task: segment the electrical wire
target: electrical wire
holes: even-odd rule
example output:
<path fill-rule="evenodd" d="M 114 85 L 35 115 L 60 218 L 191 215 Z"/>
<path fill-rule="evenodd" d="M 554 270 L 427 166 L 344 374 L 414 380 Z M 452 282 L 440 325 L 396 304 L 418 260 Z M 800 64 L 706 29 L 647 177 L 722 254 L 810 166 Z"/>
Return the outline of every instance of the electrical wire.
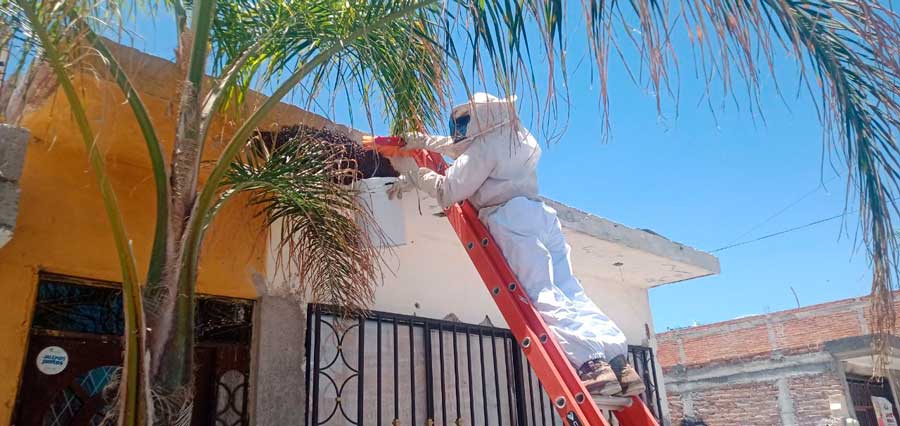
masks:
<path fill-rule="evenodd" d="M 818 220 L 802 225 L 765 235 L 757 238 L 736 243 L 724 246 L 714 250 L 711 250 L 710 253 L 717 253 L 732 248 L 756 242 L 777 236 L 800 230 L 819 224 L 823 223 L 846 216 L 846 215 L 856 213 L 856 211 L 850 212 L 843 213 L 826 218 Z"/>
<path fill-rule="evenodd" d="M 821 183 L 797 199 L 776 212 L 733 239 L 727 244 L 732 244 L 768 223 L 807 198 L 817 193 L 823 187 L 838 178 L 841 175 L 835 175 L 826 181 Z"/>

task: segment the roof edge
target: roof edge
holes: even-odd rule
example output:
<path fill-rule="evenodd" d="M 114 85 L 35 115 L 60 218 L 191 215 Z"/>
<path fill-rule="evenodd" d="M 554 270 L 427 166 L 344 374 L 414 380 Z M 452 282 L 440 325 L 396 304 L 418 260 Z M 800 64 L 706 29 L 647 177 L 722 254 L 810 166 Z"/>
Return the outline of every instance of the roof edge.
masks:
<path fill-rule="evenodd" d="M 604 241 L 608 241 L 665 258 L 674 260 L 706 270 L 707 274 L 696 277 L 718 274 L 720 270 L 719 260 L 713 255 L 676 242 L 668 239 L 650 230 L 632 228 L 594 215 L 545 197 L 541 197 L 545 203 L 555 209 L 563 227 L 573 230 Z"/>

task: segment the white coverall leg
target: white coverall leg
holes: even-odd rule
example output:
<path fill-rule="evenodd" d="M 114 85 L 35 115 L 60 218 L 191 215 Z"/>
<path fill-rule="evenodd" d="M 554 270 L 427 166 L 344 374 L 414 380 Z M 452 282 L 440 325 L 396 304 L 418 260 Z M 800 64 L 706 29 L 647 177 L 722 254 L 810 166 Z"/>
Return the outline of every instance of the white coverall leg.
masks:
<path fill-rule="evenodd" d="M 556 338 L 572 365 L 577 368 L 592 359 L 608 360 L 627 353 L 627 344 L 623 333 L 585 294 L 580 282 L 572 275 L 569 246 L 565 241 L 555 210 L 541 203 L 520 196 L 509 201 L 485 218 L 486 224 L 532 302 Z"/>

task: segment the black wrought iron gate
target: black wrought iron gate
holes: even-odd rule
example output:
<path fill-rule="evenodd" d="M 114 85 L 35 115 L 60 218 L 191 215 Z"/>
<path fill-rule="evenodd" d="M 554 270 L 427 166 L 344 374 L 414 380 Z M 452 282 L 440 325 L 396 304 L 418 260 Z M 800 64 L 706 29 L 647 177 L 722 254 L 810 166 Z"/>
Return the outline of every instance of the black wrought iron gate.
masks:
<path fill-rule="evenodd" d="M 371 426 L 427 425 L 516 426 L 561 425 L 561 421 L 554 414 L 548 397 L 507 329 L 371 311 L 366 318 L 342 320 L 332 306 L 310 305 L 307 326 L 307 426 L 362 425 Z M 630 347 L 630 355 L 634 364 L 643 374 L 649 386 L 645 398 L 656 413 L 660 410 L 651 348 Z"/>

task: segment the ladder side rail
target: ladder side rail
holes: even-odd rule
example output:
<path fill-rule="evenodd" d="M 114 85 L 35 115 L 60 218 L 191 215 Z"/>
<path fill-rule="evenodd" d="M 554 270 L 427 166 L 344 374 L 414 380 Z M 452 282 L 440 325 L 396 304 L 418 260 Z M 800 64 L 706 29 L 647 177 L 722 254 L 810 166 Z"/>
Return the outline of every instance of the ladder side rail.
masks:
<path fill-rule="evenodd" d="M 590 395 L 556 340 L 550 333 L 549 329 L 527 296 L 489 232 L 477 216 L 477 211 L 467 201 L 458 206 L 463 216 L 467 216 L 474 230 L 477 243 L 487 238 L 488 244 L 485 253 L 503 274 L 501 282 L 508 283 L 516 283 L 518 294 L 515 298 L 523 320 L 534 334 L 548 336 L 545 343 L 546 353 L 555 368 L 553 380 L 561 380 L 572 395 L 576 396 L 575 401 L 581 406 L 589 425 L 609 425 L 602 413 L 589 397 L 585 399 L 590 403 L 584 404 L 585 400 L 578 395 Z M 638 396 L 633 396 L 631 406 L 613 412 L 621 424 L 629 426 L 658 426 L 658 422 L 650 410 Z M 452 226 L 452 216 L 448 214 Z"/>
<path fill-rule="evenodd" d="M 614 411 L 613 412 L 620 424 L 630 426 L 660 426 L 656 418 L 644 402 L 637 396 L 633 396 L 631 405 L 620 410 Z"/>
<path fill-rule="evenodd" d="M 514 297 L 508 287 L 508 283 L 515 283 L 519 294 L 524 293 L 517 279 L 488 231 L 478 218 L 477 211 L 466 201 L 455 205 L 445 211 L 449 220 L 482 278 L 489 291 L 493 294 L 492 282 L 501 292 L 495 296 L 498 307 L 539 380 L 549 394 L 564 398 L 568 402 L 560 409 L 554 402 L 554 406 L 562 419 L 566 420 L 570 410 L 577 420 L 585 425 L 596 426 L 609 426 L 608 422 L 592 400 L 582 396 L 589 395 L 556 340 L 527 297 Z M 649 409 L 639 397 L 634 396 L 632 405 L 613 413 L 623 426 L 658 426 L 658 422 Z M 448 166 L 440 154 L 421 150 L 412 156 L 420 167 L 427 167 L 443 175 Z M 540 341 L 539 335 L 547 335 L 546 344 L 533 344 Z M 522 342 L 530 338 L 529 348 L 523 347 Z M 483 247 L 480 242 L 486 238 L 489 243 Z M 399 142 L 398 138 L 392 138 L 395 143 Z M 468 247 L 469 242 L 473 244 L 472 249 Z"/>
<path fill-rule="evenodd" d="M 492 239 L 476 216 L 466 214 L 466 210 L 475 211 L 471 206 L 457 204 L 447 210 L 447 216 L 482 279 L 535 373 L 549 396 L 560 418 L 570 420 L 570 425 L 595 426 L 609 426 L 585 390 L 572 389 L 561 375 L 559 367 L 548 352 L 560 350 L 558 344 L 548 333 L 546 327 L 532 327 L 526 317 L 525 312 L 531 311 L 532 315 L 536 314 L 529 300 L 514 277 L 506 262 L 498 263 L 487 253 L 498 250 Z"/>
<path fill-rule="evenodd" d="M 567 405 L 578 405 L 584 413 L 587 425 L 608 425 L 602 413 L 593 402 L 589 393 L 564 354 L 562 349 L 537 311 L 488 230 L 478 218 L 476 210 L 468 201 L 453 207 L 453 212 L 448 213 L 448 219 L 461 237 L 460 226 L 454 223 L 460 217 L 464 218 L 474 234 L 474 239 L 461 240 L 468 249 L 469 242 L 473 241 L 475 245 L 480 245 L 489 261 L 499 273 L 500 290 L 504 293 L 509 293 L 513 298 L 514 307 L 518 312 L 517 321 L 521 321 L 531 333 L 538 336 L 537 342 L 543 349 L 541 356 L 546 356 L 554 368 L 548 379 L 561 382 L 572 397 L 566 397 Z M 496 296 L 494 288 L 486 282 L 489 291 Z M 513 333 L 521 344 L 523 338 Z M 557 395 L 550 394 L 555 403 Z M 527 352 L 530 348 L 523 348 L 523 352 Z M 539 373 L 538 378 L 544 378 Z M 542 384 L 547 380 L 541 380 Z"/>

